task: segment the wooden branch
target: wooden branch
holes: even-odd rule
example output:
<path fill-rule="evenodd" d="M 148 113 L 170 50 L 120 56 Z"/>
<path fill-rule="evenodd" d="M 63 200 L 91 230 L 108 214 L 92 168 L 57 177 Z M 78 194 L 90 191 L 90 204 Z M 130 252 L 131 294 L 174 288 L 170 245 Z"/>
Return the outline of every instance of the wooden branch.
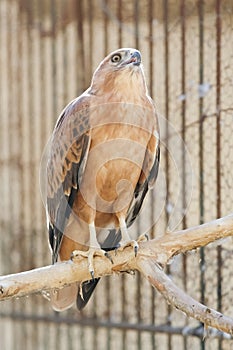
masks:
<path fill-rule="evenodd" d="M 228 237 L 233 235 L 233 214 L 203 225 L 172 233 L 167 233 L 163 237 L 145 242 L 139 244 L 139 250 L 136 258 L 131 247 L 127 247 L 122 250 L 110 253 L 113 261 L 113 265 L 106 257 L 95 256 L 94 261 L 95 277 L 99 277 L 132 270 L 139 270 L 149 281 L 165 298 L 167 302 L 191 316 L 207 325 L 229 333 L 233 335 L 233 319 L 225 316 L 197 302 L 177 287 L 162 270 L 161 265 L 164 266 L 170 258 L 180 253 L 206 245 L 219 239 Z M 60 288 L 74 282 L 79 282 L 90 279 L 90 275 L 88 270 L 87 259 L 82 257 L 77 257 L 72 261 L 64 262 L 16 274 L 0 277 L 0 300 L 23 296 L 34 293 L 55 288 Z"/>
<path fill-rule="evenodd" d="M 146 254 L 148 254 L 150 249 L 151 256 L 156 256 L 156 261 L 162 265 L 164 265 L 173 257 L 181 253 L 185 253 L 185 252 L 205 246 L 220 239 L 223 239 L 233 235 L 233 214 L 229 215 L 221 218 L 204 224 L 183 230 L 172 232 L 174 233 L 168 233 L 161 237 L 153 240 L 148 244 L 151 247 L 146 248 Z"/>
<path fill-rule="evenodd" d="M 192 317 L 201 322 L 204 323 L 205 327 L 211 326 L 221 331 L 229 333 L 233 336 L 233 319 L 229 317 L 225 316 L 218 312 L 198 302 L 183 291 L 175 285 L 172 281 L 157 264 L 156 261 L 151 260 L 147 259 L 143 260 L 141 259 L 138 263 L 139 270 L 147 279 L 152 285 L 156 289 L 162 294 L 168 303 L 174 307 L 184 312 L 188 316 Z"/>

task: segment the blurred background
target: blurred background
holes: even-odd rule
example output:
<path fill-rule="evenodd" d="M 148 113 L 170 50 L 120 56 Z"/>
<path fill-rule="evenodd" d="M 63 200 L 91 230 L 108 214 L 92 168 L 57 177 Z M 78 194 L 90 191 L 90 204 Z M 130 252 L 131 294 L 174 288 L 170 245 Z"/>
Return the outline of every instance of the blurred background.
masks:
<path fill-rule="evenodd" d="M 232 211 L 233 121 L 233 2 L 229 0 L 76 0 L 0 0 L 0 225 L 1 230 L 0 251 L 0 274 L 8 274 L 46 265 L 51 262 L 47 239 L 45 212 L 40 192 L 41 157 L 57 118 L 65 105 L 88 87 L 94 70 L 106 54 L 120 47 L 135 47 L 141 51 L 149 90 L 158 107 L 162 142 L 161 165 L 157 184 L 148 197 L 146 204 L 132 231 L 136 235 L 147 231 L 151 237 L 162 235 L 167 229 L 174 230 L 197 225 L 228 214 Z M 202 325 L 168 306 L 161 296 L 137 273 L 133 276 L 127 275 L 106 277 L 101 280 L 92 299 L 81 314 L 75 309 L 59 314 L 54 312 L 41 294 L 4 302 L 0 306 L 0 328 L 1 350 L 39 349 L 61 350 L 82 349 L 156 349 L 160 350 L 189 349 L 233 349 L 232 341 L 218 333 L 204 340 Z M 232 317 L 233 313 L 233 299 L 232 240 L 228 239 L 199 250 L 175 258 L 167 271 L 178 285 L 198 300 Z"/>

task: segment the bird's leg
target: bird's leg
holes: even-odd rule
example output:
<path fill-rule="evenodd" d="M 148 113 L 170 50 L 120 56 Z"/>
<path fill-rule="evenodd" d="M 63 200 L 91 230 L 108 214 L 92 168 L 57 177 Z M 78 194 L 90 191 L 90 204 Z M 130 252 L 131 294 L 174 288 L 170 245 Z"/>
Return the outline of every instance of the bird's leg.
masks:
<path fill-rule="evenodd" d="M 76 256 L 80 256 L 87 257 L 88 259 L 88 265 L 89 271 L 91 275 L 92 279 L 94 279 L 94 275 L 93 258 L 95 256 L 105 256 L 109 258 L 108 253 L 101 249 L 101 248 L 97 240 L 96 233 L 95 225 L 92 221 L 89 225 L 90 238 L 89 243 L 89 249 L 86 251 L 75 250 L 72 254 L 72 258 Z"/>
<path fill-rule="evenodd" d="M 138 246 L 139 248 L 137 241 L 131 239 L 128 233 L 127 227 L 126 225 L 125 218 L 122 216 L 120 216 L 119 219 L 119 224 L 121 232 L 122 238 L 120 242 L 119 241 L 120 249 L 122 249 L 127 246 L 131 246 L 130 245 L 133 247 L 136 257 L 138 250 Z"/>

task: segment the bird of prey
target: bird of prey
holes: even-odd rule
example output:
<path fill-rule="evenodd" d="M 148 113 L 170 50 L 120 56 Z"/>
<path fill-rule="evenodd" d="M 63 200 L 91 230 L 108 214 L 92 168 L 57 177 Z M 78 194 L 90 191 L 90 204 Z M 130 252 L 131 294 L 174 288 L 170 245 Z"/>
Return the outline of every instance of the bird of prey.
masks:
<path fill-rule="evenodd" d="M 148 190 L 152 187 L 157 177 L 159 162 L 159 130 L 155 106 L 148 93 L 141 61 L 141 54 L 138 50 L 130 48 L 123 48 L 109 54 L 100 64 L 93 75 L 90 87 L 80 96 L 70 102 L 61 114 L 55 126 L 51 139 L 46 172 L 47 186 L 47 203 L 46 207 L 49 231 L 49 239 L 52 255 L 52 262 L 69 260 L 73 251 L 87 257 L 90 274 L 90 280 L 80 284 L 72 284 L 61 289 L 52 291 L 51 296 L 52 307 L 59 312 L 72 306 L 76 302 L 78 309 L 82 309 L 87 303 L 99 279 L 94 277 L 93 255 L 105 255 L 107 251 L 128 245 L 132 246 L 136 255 L 138 248 L 138 242 L 131 239 L 128 233 L 128 228 L 132 225 L 139 213 Z"/>

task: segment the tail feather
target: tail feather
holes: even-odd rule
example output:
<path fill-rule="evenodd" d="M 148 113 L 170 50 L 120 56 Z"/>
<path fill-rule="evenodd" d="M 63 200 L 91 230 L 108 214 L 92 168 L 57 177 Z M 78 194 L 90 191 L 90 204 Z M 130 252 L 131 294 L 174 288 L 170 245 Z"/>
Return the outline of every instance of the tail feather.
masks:
<path fill-rule="evenodd" d="M 52 290 L 50 294 L 51 304 L 52 308 L 56 311 L 60 312 L 65 310 L 71 307 L 75 302 L 78 291 L 78 284 L 75 283 L 63 288 L 59 290 Z"/>
<path fill-rule="evenodd" d="M 100 279 L 101 278 L 95 278 L 95 279 L 87 281 L 84 282 L 79 288 L 79 293 L 78 291 L 76 303 L 78 309 L 81 310 L 85 307 L 96 287 Z M 101 244 L 101 248 L 107 251 L 113 250 L 118 248 L 118 245 L 121 239 L 121 232 L 119 231 L 115 232 L 117 231 L 113 229 L 111 230 L 110 230 L 108 235 L 104 242 Z M 81 291 L 80 289 L 81 287 L 82 289 Z"/>
<path fill-rule="evenodd" d="M 83 282 L 81 286 L 78 283 L 72 284 L 59 290 L 53 290 L 50 295 L 52 308 L 56 311 L 63 311 L 71 307 L 76 302 L 77 307 L 80 311 L 85 307 L 96 287 L 100 279 L 101 278 L 95 278 L 95 279 Z M 102 249 L 107 251 L 117 249 L 119 242 L 121 238 L 121 232 L 114 230 L 110 230 L 109 234 L 105 240 L 101 245 Z"/>
<path fill-rule="evenodd" d="M 95 278 L 95 279 L 83 282 L 82 285 L 79 286 L 79 291 L 77 295 L 76 304 L 78 309 L 81 310 L 85 307 L 91 296 L 100 279 L 101 278 Z"/>

